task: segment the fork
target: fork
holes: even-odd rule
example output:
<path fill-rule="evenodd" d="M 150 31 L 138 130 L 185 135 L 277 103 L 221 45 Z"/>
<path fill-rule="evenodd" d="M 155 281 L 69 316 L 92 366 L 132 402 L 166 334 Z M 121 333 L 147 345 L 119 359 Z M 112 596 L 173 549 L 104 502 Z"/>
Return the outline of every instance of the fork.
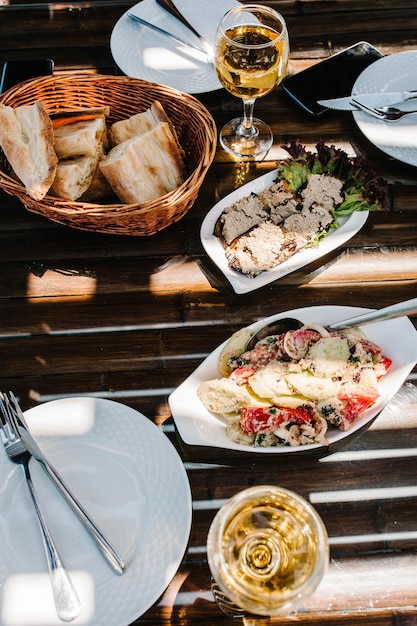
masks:
<path fill-rule="evenodd" d="M 387 121 L 392 122 L 396 121 L 400 119 L 404 116 L 417 113 L 417 111 L 403 111 L 395 107 L 390 106 L 384 107 L 379 107 L 374 108 L 367 106 L 352 98 L 352 104 L 359 109 L 379 119 Z"/>
<path fill-rule="evenodd" d="M 58 472 L 48 460 L 43 453 L 29 431 L 22 411 L 14 394 L 10 390 L 9 394 L 10 400 L 5 393 L 3 396 L 4 401 L 8 403 L 9 417 L 15 432 L 20 438 L 22 443 L 29 452 L 39 463 L 67 503 L 76 515 L 91 537 L 99 550 L 108 563 L 118 575 L 122 575 L 126 569 L 126 565 L 123 558 L 108 540 L 69 488 Z"/>
<path fill-rule="evenodd" d="M 29 464 L 31 456 L 19 438 L 13 426 L 10 403 L 6 395 L 0 392 L 0 406 L 1 410 L 0 421 L 0 438 L 9 460 L 21 466 L 24 474 L 39 523 L 46 555 L 57 615 L 62 621 L 67 622 L 74 620 L 79 614 L 81 610 L 81 603 L 72 582 L 65 569 L 54 541 L 45 519 L 32 481 Z"/>

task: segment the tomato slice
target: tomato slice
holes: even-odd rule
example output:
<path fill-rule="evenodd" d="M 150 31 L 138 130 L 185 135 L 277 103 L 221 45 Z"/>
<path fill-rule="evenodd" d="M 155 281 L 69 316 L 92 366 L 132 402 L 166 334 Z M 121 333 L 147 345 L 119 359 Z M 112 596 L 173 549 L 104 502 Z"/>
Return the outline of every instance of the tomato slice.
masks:
<path fill-rule="evenodd" d="M 272 406 L 267 408 L 259 407 L 245 407 L 240 411 L 241 426 L 244 432 L 249 433 L 257 433 L 270 431 L 284 423 L 290 422 L 298 424 L 308 423 L 313 419 L 310 410 L 306 407 L 289 408 L 285 407 Z"/>
<path fill-rule="evenodd" d="M 392 360 L 388 357 L 384 356 L 381 357 L 380 365 L 382 365 L 383 366 L 385 370 L 385 374 L 387 373 L 392 364 Z"/>
<path fill-rule="evenodd" d="M 235 381 L 238 385 L 242 385 L 246 384 L 248 380 L 256 371 L 256 367 L 249 365 L 242 365 L 233 370 L 230 375 L 229 378 Z"/>
<path fill-rule="evenodd" d="M 347 384 L 342 386 L 337 395 L 338 400 L 340 401 L 342 406 L 341 411 L 341 422 L 339 426 L 342 431 L 346 431 L 360 418 L 362 413 L 368 408 L 373 405 L 380 395 L 377 389 L 357 386 L 353 384 Z"/>

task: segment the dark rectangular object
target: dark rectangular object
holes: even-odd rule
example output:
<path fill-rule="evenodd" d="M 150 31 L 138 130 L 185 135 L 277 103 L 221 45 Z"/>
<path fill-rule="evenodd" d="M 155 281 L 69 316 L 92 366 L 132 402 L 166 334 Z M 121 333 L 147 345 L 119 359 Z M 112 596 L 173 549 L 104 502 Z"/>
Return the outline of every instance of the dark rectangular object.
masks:
<path fill-rule="evenodd" d="M 13 86 L 32 78 L 36 78 L 41 76 L 52 75 L 54 70 L 54 62 L 50 59 L 33 59 L 31 60 L 25 60 L 5 61 L 2 70 L 0 85 L 0 93 L 3 93 Z"/>
<path fill-rule="evenodd" d="M 328 110 L 317 103 L 318 100 L 349 96 L 356 80 L 365 68 L 384 55 L 368 42 L 358 42 L 352 46 L 318 63 L 311 67 L 283 80 L 282 88 L 304 111 L 313 116 L 318 116 Z"/>

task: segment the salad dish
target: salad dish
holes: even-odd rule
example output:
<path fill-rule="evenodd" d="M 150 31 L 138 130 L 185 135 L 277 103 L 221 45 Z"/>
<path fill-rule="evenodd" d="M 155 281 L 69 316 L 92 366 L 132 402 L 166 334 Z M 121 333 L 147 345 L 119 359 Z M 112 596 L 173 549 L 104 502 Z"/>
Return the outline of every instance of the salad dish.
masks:
<path fill-rule="evenodd" d="M 246 293 L 269 283 L 316 260 L 344 243 L 357 233 L 366 221 L 369 211 L 387 207 L 387 184 L 359 157 L 351 160 L 345 152 L 320 142 L 316 146 L 316 153 L 308 152 L 298 141 L 285 146 L 291 157 L 279 163 L 277 169 L 236 190 L 216 204 L 206 217 L 201 228 L 201 239 L 207 253 L 223 272 L 237 293 Z"/>
<path fill-rule="evenodd" d="M 241 330 L 217 348 L 169 397 L 171 410 L 179 433 L 185 443 L 258 453 L 278 454 L 323 448 L 330 449 L 332 445 L 369 426 L 402 385 L 417 361 L 417 333 L 409 319 L 405 317 L 368 324 L 364 329 L 353 329 L 329 333 L 325 325 L 370 311 L 362 308 L 333 306 L 298 309 L 270 317 Z M 296 317 L 306 326 L 299 331 L 288 332 L 286 337 L 266 338 L 245 354 L 245 349 L 249 336 L 267 324 L 285 317 Z"/>

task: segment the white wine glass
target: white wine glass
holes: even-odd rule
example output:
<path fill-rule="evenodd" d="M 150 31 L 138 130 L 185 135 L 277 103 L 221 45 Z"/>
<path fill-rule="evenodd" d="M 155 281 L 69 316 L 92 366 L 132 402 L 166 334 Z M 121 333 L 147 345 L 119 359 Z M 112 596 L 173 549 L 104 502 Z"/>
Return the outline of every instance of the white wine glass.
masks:
<path fill-rule="evenodd" d="M 278 486 L 262 485 L 246 489 L 236 494 L 221 507 L 210 526 L 207 541 L 207 557 L 212 576 L 214 580 L 213 593 L 217 603 L 223 611 L 231 617 L 258 618 L 244 623 L 262 623 L 261 617 L 289 613 L 305 602 L 317 588 L 328 566 L 329 554 L 328 536 L 322 520 L 313 507 L 300 495 Z"/>
<path fill-rule="evenodd" d="M 289 43 L 287 27 L 281 14 L 269 7 L 253 4 L 234 7 L 224 15 L 218 26 L 213 54 L 214 66 L 221 84 L 227 91 L 243 100 L 243 116 L 230 121 L 222 128 L 219 138 L 221 146 L 227 151 L 238 157 L 254 157 L 266 154 L 273 142 L 273 136 L 268 124 L 252 116 L 256 99 L 269 93 L 286 76 L 289 53 Z"/>

